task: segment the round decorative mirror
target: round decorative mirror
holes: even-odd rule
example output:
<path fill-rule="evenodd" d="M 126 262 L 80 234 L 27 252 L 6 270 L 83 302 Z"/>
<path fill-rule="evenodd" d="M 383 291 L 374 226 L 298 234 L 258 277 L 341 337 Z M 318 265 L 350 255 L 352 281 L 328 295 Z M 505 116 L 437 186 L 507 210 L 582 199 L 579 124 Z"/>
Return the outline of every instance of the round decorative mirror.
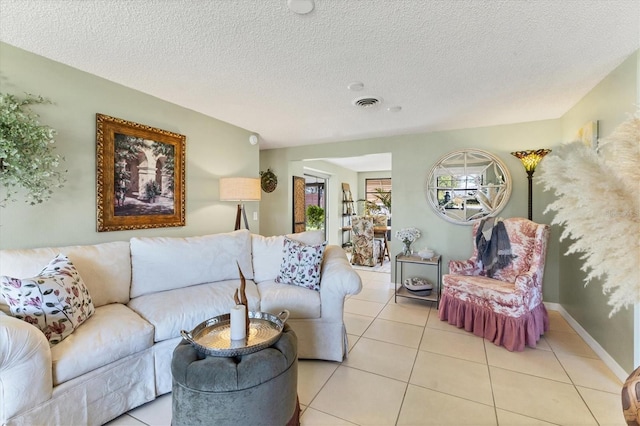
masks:
<path fill-rule="evenodd" d="M 507 203 L 511 194 L 512 182 L 509 172 L 505 164 L 497 157 L 485 151 L 474 149 L 466 149 L 451 152 L 442 157 L 433 167 L 428 175 L 426 194 L 429 203 L 439 216 L 448 221 L 457 224 L 470 225 L 488 216 L 493 216 L 499 213 Z"/>

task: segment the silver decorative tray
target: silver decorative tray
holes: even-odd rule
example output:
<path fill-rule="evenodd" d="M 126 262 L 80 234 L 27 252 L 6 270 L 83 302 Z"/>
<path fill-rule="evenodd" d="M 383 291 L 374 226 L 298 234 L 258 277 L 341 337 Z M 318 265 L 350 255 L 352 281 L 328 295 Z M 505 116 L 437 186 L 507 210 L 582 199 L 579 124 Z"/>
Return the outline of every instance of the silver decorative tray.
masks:
<path fill-rule="evenodd" d="M 211 318 L 199 324 L 190 333 L 182 329 L 181 336 L 190 343 L 199 351 L 207 355 L 225 357 L 231 357 L 249 354 L 268 347 L 278 340 L 282 332 L 285 323 L 289 316 L 289 311 L 285 310 L 276 315 L 265 312 L 249 312 L 249 333 L 246 339 L 240 340 L 231 340 L 230 313 Z"/>

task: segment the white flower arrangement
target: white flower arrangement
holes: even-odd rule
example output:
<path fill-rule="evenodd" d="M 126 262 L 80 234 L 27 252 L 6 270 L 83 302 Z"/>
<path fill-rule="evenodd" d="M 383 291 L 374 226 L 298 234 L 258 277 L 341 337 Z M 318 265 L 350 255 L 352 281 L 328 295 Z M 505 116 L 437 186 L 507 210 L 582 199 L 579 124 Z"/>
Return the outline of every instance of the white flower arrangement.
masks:
<path fill-rule="evenodd" d="M 420 230 L 414 227 L 404 228 L 400 230 L 396 231 L 395 235 L 397 239 L 398 239 L 404 243 L 412 243 L 416 240 L 421 236 Z"/>

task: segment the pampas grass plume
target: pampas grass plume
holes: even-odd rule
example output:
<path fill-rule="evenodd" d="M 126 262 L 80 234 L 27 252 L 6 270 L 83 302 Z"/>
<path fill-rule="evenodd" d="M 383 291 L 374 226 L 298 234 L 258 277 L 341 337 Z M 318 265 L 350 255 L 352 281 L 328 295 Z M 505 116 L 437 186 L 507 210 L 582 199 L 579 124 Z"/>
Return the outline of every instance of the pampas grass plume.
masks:
<path fill-rule="evenodd" d="M 579 253 L 584 263 L 582 268 L 587 274 L 585 285 L 595 278 L 603 279 L 603 294 L 609 294 L 608 304 L 612 306 L 611 316 L 621 309 L 640 302 L 640 112 L 620 125 L 608 138 L 601 140 L 597 152 L 578 141 L 564 145 L 549 155 L 541 165 L 539 179 L 545 190 L 554 190 L 557 199 L 545 209 L 545 213 L 554 210 L 556 214 L 551 223 L 564 226 L 560 239 L 570 238 L 572 242 L 566 254 Z"/>

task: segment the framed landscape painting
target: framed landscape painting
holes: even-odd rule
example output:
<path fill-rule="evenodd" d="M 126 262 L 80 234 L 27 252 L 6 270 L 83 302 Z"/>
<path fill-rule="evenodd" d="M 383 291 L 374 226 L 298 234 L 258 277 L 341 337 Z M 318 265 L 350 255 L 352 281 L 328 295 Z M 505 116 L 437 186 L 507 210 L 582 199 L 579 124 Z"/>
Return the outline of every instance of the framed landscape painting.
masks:
<path fill-rule="evenodd" d="M 97 228 L 98 232 L 180 226 L 185 226 L 185 147 L 186 137 L 179 134 L 116 118 L 101 114 L 96 114 L 96 122 L 97 206 Z"/>

